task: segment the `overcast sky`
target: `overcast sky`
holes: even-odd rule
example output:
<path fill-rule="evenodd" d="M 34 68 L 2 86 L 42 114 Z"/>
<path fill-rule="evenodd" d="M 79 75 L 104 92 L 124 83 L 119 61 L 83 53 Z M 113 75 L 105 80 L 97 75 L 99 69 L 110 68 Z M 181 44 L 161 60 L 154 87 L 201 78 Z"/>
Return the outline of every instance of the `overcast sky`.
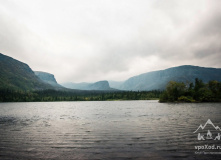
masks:
<path fill-rule="evenodd" d="M 35 71 L 44 71 L 54 74 L 58 82 L 93 82 L 101 80 L 114 80 L 119 81 L 124 80 L 132 76 L 151 71 L 158 70 L 181 65 L 195 65 L 209 67 L 221 68 L 221 0 L 31 0 L 0 0 L 0 52 L 26 63 Z"/>

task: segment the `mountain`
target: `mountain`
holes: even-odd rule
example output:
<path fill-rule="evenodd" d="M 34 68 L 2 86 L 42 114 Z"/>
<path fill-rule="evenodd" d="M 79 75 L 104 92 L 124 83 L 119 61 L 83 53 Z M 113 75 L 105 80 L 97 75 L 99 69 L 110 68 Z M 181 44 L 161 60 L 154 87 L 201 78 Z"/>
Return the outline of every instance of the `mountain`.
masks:
<path fill-rule="evenodd" d="M 112 88 L 110 88 L 108 81 L 97 81 L 99 82 L 91 83 L 84 83 L 86 82 L 80 83 L 72 83 L 70 82 L 66 83 L 62 83 L 61 85 L 67 88 L 73 89 L 88 90 L 115 90 Z"/>
<path fill-rule="evenodd" d="M 0 78 L 0 89 L 4 89 L 9 88 L 7 89 L 24 90 L 35 90 L 48 89 L 52 89 L 53 87 L 51 85 L 47 84 L 42 81 L 36 76 L 32 70 L 28 65 L 24 63 L 14 59 L 8 56 L 4 55 L 0 53 Z"/>
<path fill-rule="evenodd" d="M 157 71 L 149 72 L 136 76 L 130 78 L 124 82 L 110 81 L 111 88 L 108 81 L 101 81 L 94 83 L 64 83 L 63 82 L 62 86 L 58 84 L 55 78 L 52 74 L 44 72 L 38 72 L 40 71 L 33 72 L 31 68 L 26 64 L 7 56 L 0 53 L 0 89 L 4 89 L 7 88 L 12 89 L 31 90 L 54 89 L 63 89 L 63 86 L 67 88 L 85 90 L 94 90 L 107 91 L 116 90 L 112 88 L 115 88 L 121 90 L 145 91 L 152 90 L 163 90 L 166 86 L 169 81 L 186 82 L 194 82 L 196 78 L 201 79 L 205 83 L 211 80 L 221 81 L 221 68 L 209 68 L 187 65 L 175 67 Z"/>
<path fill-rule="evenodd" d="M 221 81 L 221 69 L 219 68 L 208 68 L 195 66 L 187 65 L 183 65 L 185 66 L 180 66 L 157 71 L 149 72 L 136 76 L 132 77 L 127 80 L 116 89 L 127 90 L 131 90 L 136 91 L 141 90 L 139 91 L 146 90 L 161 90 L 165 89 L 166 86 L 169 81 L 186 82 L 193 82 L 194 84 L 195 78 L 199 78 L 200 79 L 205 83 L 206 83 L 211 80 L 214 80 Z"/>
<path fill-rule="evenodd" d="M 67 82 L 65 83 L 61 83 L 61 85 L 67 88 L 74 89 L 84 90 L 86 88 L 88 88 L 86 87 L 92 83 L 81 82 L 83 83 L 77 83 Z"/>
<path fill-rule="evenodd" d="M 109 85 L 108 81 L 98 81 L 100 82 L 96 82 L 88 85 L 88 90 L 111 90 L 111 89 Z"/>
<path fill-rule="evenodd" d="M 56 80 L 53 74 L 48 73 L 46 72 L 38 71 L 34 71 L 35 75 L 39 78 L 46 83 L 50 84 L 51 86 L 59 88 L 63 88 L 63 86 L 59 85 Z"/>
<path fill-rule="evenodd" d="M 118 88 L 125 82 L 123 81 L 114 81 L 108 80 L 109 84 L 111 88 Z"/>

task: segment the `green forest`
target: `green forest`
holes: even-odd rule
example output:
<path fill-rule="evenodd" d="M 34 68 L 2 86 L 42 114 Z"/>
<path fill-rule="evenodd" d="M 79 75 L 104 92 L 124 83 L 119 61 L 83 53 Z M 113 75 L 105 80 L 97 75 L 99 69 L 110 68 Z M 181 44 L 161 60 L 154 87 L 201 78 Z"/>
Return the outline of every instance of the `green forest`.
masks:
<path fill-rule="evenodd" d="M 45 101 L 43 102 L 52 101 L 96 101 L 127 100 L 144 100 L 159 99 L 160 95 L 163 92 L 159 91 L 140 91 L 142 92 L 136 91 L 138 92 L 132 91 L 116 91 L 112 92 L 98 91 L 83 92 L 83 91 L 79 92 L 63 91 L 50 90 L 34 91 L 21 91 L 23 90 L 18 91 L 6 89 L 4 90 L 0 90 L 0 102 L 38 102 Z"/>
<path fill-rule="evenodd" d="M 207 83 L 203 83 L 201 79 L 200 81 L 197 77 L 195 80 L 195 83 L 187 83 L 171 81 L 167 84 L 165 91 L 160 95 L 160 102 L 221 102 L 221 82 L 215 81 L 210 81 Z"/>
<path fill-rule="evenodd" d="M 159 102 L 221 102 L 221 82 L 215 81 L 210 81 L 207 83 L 203 83 L 203 81 L 196 78 L 194 83 L 187 83 L 171 81 L 168 83 L 164 91 L 152 90 L 154 91 L 85 91 L 77 90 L 73 91 L 69 90 L 54 90 L 50 89 L 46 90 L 30 91 L 21 90 L 5 89 L 0 89 L 0 102 L 38 102 L 45 101 L 43 102 L 52 101 L 101 101 L 124 100 L 159 100 Z"/>

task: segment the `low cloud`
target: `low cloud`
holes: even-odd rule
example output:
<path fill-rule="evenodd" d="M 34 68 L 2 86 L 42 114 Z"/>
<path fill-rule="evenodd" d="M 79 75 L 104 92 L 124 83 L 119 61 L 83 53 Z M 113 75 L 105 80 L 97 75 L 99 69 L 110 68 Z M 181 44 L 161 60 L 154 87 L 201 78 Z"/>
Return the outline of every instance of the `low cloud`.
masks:
<path fill-rule="evenodd" d="M 185 64 L 221 68 L 221 12 L 219 8 L 221 1 L 217 0 L 199 0 L 193 1 L 189 0 L 185 1 L 169 0 L 164 1 L 160 0 L 151 1 L 137 0 L 124 1 L 96 0 L 92 2 L 88 0 L 76 1 L 31 1 L 15 1 L 7 1 L 1 2 L 0 13 L 1 22 L 0 29 L 0 48 L 2 53 L 13 57 L 27 63 L 34 70 L 40 70 L 52 73 L 56 76 L 58 82 L 79 82 L 86 81 L 90 82 L 107 79 L 108 80 L 124 80 L 132 76 L 153 70 L 157 70 Z"/>

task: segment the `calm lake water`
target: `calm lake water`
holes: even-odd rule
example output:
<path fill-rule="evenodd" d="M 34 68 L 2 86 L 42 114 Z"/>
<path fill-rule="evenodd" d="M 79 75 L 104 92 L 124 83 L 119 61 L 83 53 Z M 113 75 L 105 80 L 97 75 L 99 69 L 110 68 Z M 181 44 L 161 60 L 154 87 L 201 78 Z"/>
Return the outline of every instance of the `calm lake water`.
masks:
<path fill-rule="evenodd" d="M 221 141 L 197 141 L 197 134 L 193 132 L 198 128 L 200 124 L 204 125 L 209 118 L 215 125 L 221 126 L 221 103 L 187 104 L 189 103 L 181 104 L 159 103 L 156 101 L 104 101 L 102 102 L 61 102 L 17 103 L 0 103 L 0 159 L 91 159 L 151 159 L 155 160 L 190 159 L 221 159 L 221 154 L 199 154 L 195 148 L 196 145 L 212 144 L 221 145 Z M 216 151 L 221 153 L 221 149 Z"/>

